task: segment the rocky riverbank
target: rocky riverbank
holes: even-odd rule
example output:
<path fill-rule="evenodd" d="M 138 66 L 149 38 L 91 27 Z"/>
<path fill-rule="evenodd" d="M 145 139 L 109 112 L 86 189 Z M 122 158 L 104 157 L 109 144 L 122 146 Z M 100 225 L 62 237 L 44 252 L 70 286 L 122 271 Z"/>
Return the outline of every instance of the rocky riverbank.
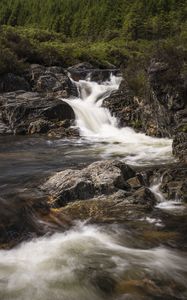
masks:
<path fill-rule="evenodd" d="M 20 197 L 15 198 L 11 205 L 1 198 L 1 222 L 0 226 L 1 238 L 0 243 L 2 247 L 11 247 L 23 240 L 28 238 L 42 235 L 48 232 L 63 231 L 68 229 L 73 225 L 75 220 L 82 220 L 91 223 L 123 223 L 130 224 L 147 223 L 147 220 L 153 220 L 153 224 L 145 228 L 148 231 L 152 230 L 158 232 L 154 234 L 163 236 L 169 229 L 177 231 L 177 245 L 181 247 L 185 247 L 184 234 L 187 225 L 184 219 L 186 215 L 186 185 L 184 180 L 186 173 L 186 169 L 181 166 L 176 169 L 176 166 L 160 168 L 151 167 L 146 170 L 136 170 L 121 162 L 116 160 L 105 160 L 96 162 L 82 169 L 69 169 L 56 173 L 43 182 L 37 189 L 33 197 L 28 198 L 28 192 Z M 172 199 L 180 198 L 182 207 L 182 214 L 176 215 L 156 208 L 160 201 L 157 193 L 151 188 L 155 183 L 155 178 L 163 178 L 159 187 L 166 202 Z M 180 220 L 183 220 L 183 225 L 179 227 Z M 169 236 L 169 241 L 173 235 Z"/>
<path fill-rule="evenodd" d="M 133 169 L 124 163 L 118 161 L 110 160 L 96 162 L 82 169 L 69 169 L 55 174 L 47 180 L 42 178 L 43 184 L 37 188 L 37 197 L 14 197 L 15 201 L 11 205 L 2 198 L 0 202 L 1 206 L 0 241 L 1 247 L 10 248 L 25 239 L 35 236 L 39 236 L 49 232 L 68 229 L 76 219 L 97 223 L 125 222 L 139 222 L 146 221 L 146 218 L 158 219 L 165 225 L 159 229 L 159 233 L 167 230 L 166 224 L 172 223 L 173 217 L 167 212 L 159 211 L 155 208 L 159 202 L 156 193 L 150 188 L 154 183 L 155 179 L 162 178 L 160 189 L 166 201 L 173 199 L 180 199 L 185 207 L 181 219 L 186 216 L 187 187 L 186 178 L 187 173 L 186 164 L 187 145 L 186 136 L 186 85 L 184 77 L 176 81 L 166 80 L 171 72 L 169 65 L 156 61 L 152 61 L 150 67 L 147 71 L 149 91 L 149 97 L 138 97 L 130 87 L 125 77 L 123 78 L 119 90 L 112 93 L 109 97 L 105 99 L 103 104 L 118 118 L 120 126 L 130 126 L 149 135 L 163 137 L 174 137 L 173 153 L 182 162 L 170 166 Z M 52 138 L 75 137 L 79 135 L 77 129 L 73 128 L 75 117 L 73 109 L 62 99 L 77 97 L 79 92 L 76 85 L 69 79 L 68 71 L 76 81 L 89 76 L 93 80 L 100 82 L 109 78 L 111 70 L 95 70 L 92 65 L 84 63 L 65 70 L 60 67 L 46 67 L 38 65 L 30 65 L 29 69 L 22 77 L 11 74 L 0 77 L 0 135 L 44 135 Z M 177 229 L 181 240 L 186 226 L 185 221 L 182 227 Z M 112 72 L 116 74 L 120 71 L 113 68 Z M 157 226 L 153 230 L 158 231 Z M 184 241 L 180 244 L 184 247 Z"/>
<path fill-rule="evenodd" d="M 173 144 L 173 154 L 178 157 L 184 162 L 187 163 L 187 78 L 181 67 L 180 62 L 176 62 L 174 57 L 153 58 L 142 76 L 144 76 L 144 92 L 140 95 L 140 91 L 136 85 L 139 82 L 130 85 L 129 79 L 124 68 L 124 77 L 118 91 L 114 91 L 109 97 L 104 100 L 103 106 L 107 108 L 118 118 L 120 126 L 129 126 L 134 128 L 135 130 L 144 132 L 148 135 L 162 137 L 169 137 L 174 139 Z"/>

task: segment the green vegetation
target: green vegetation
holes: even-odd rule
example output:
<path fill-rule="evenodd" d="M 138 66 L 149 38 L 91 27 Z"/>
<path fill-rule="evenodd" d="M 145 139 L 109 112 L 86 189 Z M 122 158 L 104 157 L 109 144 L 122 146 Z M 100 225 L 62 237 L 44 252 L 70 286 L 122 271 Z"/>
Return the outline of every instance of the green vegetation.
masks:
<path fill-rule="evenodd" d="M 126 67 L 126 73 L 131 80 L 130 84 L 137 86 L 137 90 L 142 94 L 144 93 L 144 68 L 152 53 L 161 48 L 176 48 L 180 47 L 185 48 L 187 44 L 187 0 L 114 0 L 10 0 L 1 0 L 0 13 L 0 75 L 9 72 L 22 72 L 28 63 L 38 63 L 46 65 L 61 65 L 65 67 L 83 61 L 88 61 L 99 67 L 108 67 L 111 63 L 117 66 L 122 65 Z M 185 65 L 182 66 L 186 69 Z"/>
<path fill-rule="evenodd" d="M 51 30 L 56 32 L 60 32 L 69 37 L 82 37 L 93 40 L 114 37 L 120 35 L 126 38 L 135 39 L 158 39 L 170 36 L 179 32 L 187 18 L 187 1 L 185 0 L 106 0 L 17 0 L 1 0 L 0 17 L 0 24 L 16 25 L 21 26 L 33 26 L 33 27 Z"/>

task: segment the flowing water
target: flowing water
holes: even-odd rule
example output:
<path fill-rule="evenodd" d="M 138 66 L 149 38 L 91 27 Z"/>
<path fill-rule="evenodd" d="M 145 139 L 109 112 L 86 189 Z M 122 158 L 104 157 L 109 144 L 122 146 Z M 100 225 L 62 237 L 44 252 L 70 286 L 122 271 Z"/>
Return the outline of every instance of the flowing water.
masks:
<path fill-rule="evenodd" d="M 81 136 L 85 137 L 85 139 L 96 143 L 103 142 L 105 145 L 98 145 L 98 149 L 101 153 L 103 157 L 119 156 L 123 157 L 126 162 L 132 165 L 140 165 L 151 164 L 159 162 L 159 163 L 164 162 L 165 163 L 171 161 L 172 157 L 171 150 L 172 140 L 164 138 L 164 139 L 153 138 L 140 133 L 136 133 L 132 128 L 127 127 L 123 128 L 119 128 L 117 119 L 113 116 L 110 113 L 106 108 L 102 107 L 103 100 L 114 90 L 118 89 L 121 79 L 120 77 L 111 76 L 110 81 L 99 84 L 95 82 L 80 80 L 77 84 L 79 91 L 79 98 L 72 100 L 65 100 L 71 105 L 75 112 L 77 125 L 80 130 Z"/>
<path fill-rule="evenodd" d="M 169 220 L 169 215 L 162 219 L 157 207 L 154 216 L 148 214 L 142 219 L 135 222 L 126 224 L 90 225 L 86 223 L 75 222 L 74 226 L 67 232 L 61 232 L 28 241 L 11 250 L 0 250 L 0 300 L 103 300 L 107 299 L 116 300 L 130 299 L 135 300 L 174 300 L 187 298 L 186 257 L 183 247 L 175 243 L 175 232 L 169 232 L 173 227 L 164 222 Z M 119 158 L 135 166 L 143 166 L 168 163 L 173 161 L 171 153 L 171 140 L 152 138 L 136 132 L 130 128 L 119 128 L 116 118 L 111 115 L 108 110 L 102 107 L 102 100 L 118 87 L 121 79 L 112 76 L 110 81 L 100 84 L 93 82 L 82 80 L 76 83 L 79 90 L 79 98 L 66 100 L 74 109 L 76 116 L 76 125 L 80 130 L 81 137 L 77 139 L 64 139 L 58 140 L 41 137 L 0 137 L 0 165 L 1 169 L 0 178 L 0 204 L 2 200 L 12 206 L 15 198 L 19 198 L 23 194 L 34 197 L 37 193 L 36 188 L 45 177 L 54 172 L 68 168 L 82 167 L 94 161 L 112 157 Z M 164 206 L 165 199 L 159 190 L 159 182 L 155 182 L 151 188 L 157 197 L 158 205 Z M 160 238 L 159 228 L 165 229 Z M 166 211 L 161 206 L 161 211 Z"/>

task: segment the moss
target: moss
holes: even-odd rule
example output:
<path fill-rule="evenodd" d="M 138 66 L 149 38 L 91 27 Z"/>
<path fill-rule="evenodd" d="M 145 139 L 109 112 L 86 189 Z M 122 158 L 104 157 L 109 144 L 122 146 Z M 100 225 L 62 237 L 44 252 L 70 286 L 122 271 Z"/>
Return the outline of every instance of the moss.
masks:
<path fill-rule="evenodd" d="M 137 120 L 139 119 L 133 121 L 132 120 L 130 124 L 133 128 L 138 129 L 142 128 L 142 124 L 143 125 L 141 120 Z"/>

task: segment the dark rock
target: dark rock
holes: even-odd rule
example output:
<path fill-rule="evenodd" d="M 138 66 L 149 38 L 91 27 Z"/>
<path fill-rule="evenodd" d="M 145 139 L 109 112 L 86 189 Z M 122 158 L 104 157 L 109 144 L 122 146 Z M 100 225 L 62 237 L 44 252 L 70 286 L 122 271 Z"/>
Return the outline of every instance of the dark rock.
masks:
<path fill-rule="evenodd" d="M 68 138 L 77 137 L 75 138 L 79 137 L 79 132 L 78 128 L 72 127 L 70 126 L 73 125 L 71 121 L 73 120 L 65 120 L 63 121 L 58 122 L 53 126 L 51 126 L 51 129 L 47 132 L 48 137 L 57 138 L 70 137 Z"/>
<path fill-rule="evenodd" d="M 108 80 L 109 80 L 111 73 L 115 75 L 119 73 L 119 69 L 115 68 L 103 69 L 96 68 L 89 63 L 81 63 L 74 66 L 72 66 L 68 68 L 68 72 L 70 73 L 72 78 L 76 81 L 87 79 L 88 75 L 91 81 L 102 82 Z"/>
<path fill-rule="evenodd" d="M 54 124 L 59 121 L 63 121 L 67 119 L 74 119 L 75 117 L 73 110 L 66 102 L 45 96 L 41 97 L 39 93 L 29 92 L 27 93 L 14 93 L 14 95 L 8 93 L 3 95 L 1 110 L 2 112 L 2 119 L 5 124 L 16 134 L 23 134 L 37 132 L 47 132 L 51 125 Z M 52 121 L 52 124 L 49 122 L 47 121 Z M 42 118 L 42 123 L 40 122 Z"/>
<path fill-rule="evenodd" d="M 139 180 L 137 176 L 132 178 L 131 178 L 128 180 L 127 181 L 128 184 L 130 184 L 131 188 L 136 189 L 140 188 L 141 186 L 140 180 Z"/>
<path fill-rule="evenodd" d="M 172 147 L 173 149 L 173 154 L 177 157 L 183 162 L 187 164 L 187 133 L 185 132 L 180 132 L 176 134 L 174 138 Z"/>
<path fill-rule="evenodd" d="M 173 137 L 179 128 L 186 129 L 186 109 L 185 109 L 187 102 L 187 88 L 185 84 L 185 78 L 181 75 L 180 70 L 176 70 L 175 66 L 170 62 L 164 62 L 156 60 L 152 60 L 149 67 L 145 73 L 146 87 L 147 90 L 144 96 L 139 97 L 133 89 L 129 87 L 128 78 L 124 78 L 120 85 L 119 90 L 114 92 L 107 98 L 103 101 L 103 106 L 109 109 L 118 119 L 121 126 L 130 126 L 139 131 L 142 131 L 149 135 L 161 137 Z"/>
<path fill-rule="evenodd" d="M 45 75 L 43 75 L 38 78 L 36 85 L 36 89 L 38 92 L 42 92 L 55 93 L 64 98 L 67 98 L 71 96 L 78 96 L 76 87 L 73 83 L 68 77 L 68 76 L 63 74 L 57 73 L 58 74 L 49 73 L 49 72 Z"/>
<path fill-rule="evenodd" d="M 78 64 L 77 64 L 68 68 L 69 73 L 70 72 L 73 71 L 71 72 L 78 70 L 76 71 L 85 70 L 90 70 L 94 69 L 94 67 L 91 63 L 87 62 L 83 62 Z"/>
<path fill-rule="evenodd" d="M 155 198 L 152 192 L 147 188 L 142 186 L 136 189 L 130 185 L 130 179 L 134 179 L 135 172 L 127 165 L 119 161 L 112 160 L 102 161 L 96 162 L 81 170 L 67 170 L 57 173 L 46 181 L 41 188 L 52 197 L 51 198 L 50 202 L 52 206 L 58 207 L 66 205 L 67 203 L 79 200 L 84 200 L 93 199 L 102 200 L 102 199 L 115 201 L 118 199 L 126 201 L 130 205 L 144 205 L 150 208 L 155 204 Z"/>
<path fill-rule="evenodd" d="M 10 73 L 5 75 L 0 76 L 0 93 L 9 92 L 20 90 L 24 90 L 26 91 L 30 90 L 30 86 L 26 79 L 17 75 L 15 75 Z"/>
<path fill-rule="evenodd" d="M 133 200 L 125 197 L 124 193 L 119 192 L 108 195 L 102 195 L 88 200 L 84 200 L 76 201 L 70 203 L 64 207 L 58 209 L 58 218 L 61 220 L 68 217 L 75 221 L 76 219 L 83 220 L 88 220 L 92 223 L 104 223 L 121 222 L 135 220 L 135 221 L 144 217 L 146 213 L 150 211 L 150 203 L 142 204 L 133 203 Z"/>
<path fill-rule="evenodd" d="M 133 125 L 131 124 L 134 118 L 133 115 L 133 111 L 135 111 L 138 105 L 136 104 L 134 100 L 132 91 L 128 88 L 127 82 L 123 79 L 117 91 L 112 92 L 110 96 L 104 99 L 103 103 L 103 107 L 105 107 L 109 109 L 111 113 L 117 117 L 119 122 L 120 127 L 121 126 L 126 126 Z M 135 117 L 136 119 L 136 114 Z"/>
<path fill-rule="evenodd" d="M 184 85 L 184 79 L 180 77 L 180 75 L 175 72 L 174 71 L 173 66 L 166 63 L 161 62 L 153 60 L 152 61 L 149 68 L 148 69 L 148 74 L 152 92 L 153 92 L 154 99 L 156 100 L 162 105 L 169 111 L 182 109 L 185 107 L 186 97 L 186 93 Z"/>
<path fill-rule="evenodd" d="M 154 195 L 150 190 L 150 189 L 146 187 L 142 187 L 140 188 L 134 193 L 133 194 L 133 203 L 141 204 L 146 205 L 150 204 L 150 208 L 152 208 L 156 203 L 156 199 Z"/>
<path fill-rule="evenodd" d="M 56 96 L 67 98 L 71 96 L 75 96 L 75 98 L 78 94 L 76 86 L 69 78 L 63 68 L 55 66 L 46 68 L 46 67 L 39 65 L 34 64 L 30 66 L 30 68 L 29 72 L 27 76 L 29 80 L 31 83 L 33 90 L 44 93 L 51 93 Z"/>
<path fill-rule="evenodd" d="M 45 234 L 44 228 L 38 221 L 36 216 L 43 215 L 47 215 L 50 213 L 50 209 L 47 203 L 43 197 L 38 198 L 32 201 L 27 199 L 23 199 L 18 197 L 14 195 L 12 198 L 11 204 L 10 206 L 10 202 L 0 197 L 0 208 L 1 206 L 0 215 L 0 243 L 6 243 L 8 248 L 14 246 L 21 241 L 32 237 L 32 233 L 35 236 Z"/>
<path fill-rule="evenodd" d="M 162 176 L 161 190 L 164 194 L 167 200 L 172 200 L 179 199 L 185 202 L 187 202 L 187 167 L 182 165 L 178 165 L 177 167 L 172 167 L 165 170 L 161 170 Z"/>
<path fill-rule="evenodd" d="M 50 126 L 49 122 L 43 119 L 39 119 L 35 121 L 30 123 L 29 127 L 28 128 L 28 133 L 31 134 L 40 133 L 44 133 L 48 132 L 48 131 L 50 127 Z"/>

